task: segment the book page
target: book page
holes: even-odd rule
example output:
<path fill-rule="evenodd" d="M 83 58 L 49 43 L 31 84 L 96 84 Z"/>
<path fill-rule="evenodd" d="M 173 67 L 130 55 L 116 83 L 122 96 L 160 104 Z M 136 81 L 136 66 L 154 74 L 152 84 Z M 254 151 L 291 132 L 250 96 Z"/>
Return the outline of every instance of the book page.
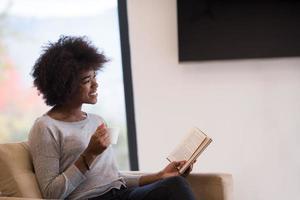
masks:
<path fill-rule="evenodd" d="M 192 129 L 183 141 L 183 142 L 178 145 L 173 152 L 169 155 L 167 159 L 171 162 L 173 161 L 188 160 L 191 158 L 194 153 L 205 139 L 207 136 L 197 128 L 193 128 L 195 129 Z"/>

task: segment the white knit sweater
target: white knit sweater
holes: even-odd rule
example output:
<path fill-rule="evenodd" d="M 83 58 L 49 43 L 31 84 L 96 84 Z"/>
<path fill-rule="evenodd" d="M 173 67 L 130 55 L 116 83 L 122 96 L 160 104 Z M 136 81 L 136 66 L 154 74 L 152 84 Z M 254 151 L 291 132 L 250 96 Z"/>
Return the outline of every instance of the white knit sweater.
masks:
<path fill-rule="evenodd" d="M 115 160 L 113 150 L 110 146 L 100 155 L 94 160 L 89 171 L 84 174 L 74 165 L 75 162 L 88 145 L 90 138 L 100 124 L 104 123 L 102 118 L 93 114 L 88 114 L 86 119 L 76 122 L 65 122 L 56 120 L 46 115 L 44 115 L 37 119 L 30 132 L 29 137 L 29 145 L 33 160 L 34 167 L 38 182 L 44 198 L 57 199 L 85 199 L 103 194 L 113 188 L 119 188 L 123 185 L 128 187 L 137 186 L 140 176 L 126 176 L 119 173 Z"/>

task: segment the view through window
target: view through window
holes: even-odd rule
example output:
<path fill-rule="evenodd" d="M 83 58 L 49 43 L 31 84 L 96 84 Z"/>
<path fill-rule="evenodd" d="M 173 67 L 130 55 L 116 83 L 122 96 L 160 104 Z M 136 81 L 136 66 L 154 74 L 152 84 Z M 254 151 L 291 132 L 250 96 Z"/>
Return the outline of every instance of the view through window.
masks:
<path fill-rule="evenodd" d="M 84 111 L 98 114 L 104 118 L 109 126 L 118 126 L 121 130 L 118 142 L 115 148 L 120 169 L 125 170 L 129 169 L 129 161 L 127 139 L 127 133 L 125 103 L 122 68 L 118 17 L 117 0 L 34 0 L 0 0 L 0 125 L 0 143 L 8 142 L 25 141 L 32 125 L 35 119 L 45 113 L 49 108 L 44 103 L 41 97 L 33 86 L 33 81 L 30 74 L 35 61 L 42 52 L 42 47 L 48 43 L 57 41 L 60 35 L 87 36 L 111 61 L 105 65 L 104 69 L 98 73 L 99 94 L 97 105 L 84 105 Z"/>

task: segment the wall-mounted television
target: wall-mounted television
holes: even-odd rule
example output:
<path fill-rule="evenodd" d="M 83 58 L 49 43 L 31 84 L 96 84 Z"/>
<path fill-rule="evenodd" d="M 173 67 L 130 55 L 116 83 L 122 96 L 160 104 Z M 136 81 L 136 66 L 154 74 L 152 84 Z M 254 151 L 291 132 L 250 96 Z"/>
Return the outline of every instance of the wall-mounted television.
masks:
<path fill-rule="evenodd" d="M 258 58 L 287 57 L 293 57 L 300 56 L 300 0 L 177 0 L 178 39 L 179 51 L 179 61 L 192 61 L 215 60 L 237 59 Z"/>

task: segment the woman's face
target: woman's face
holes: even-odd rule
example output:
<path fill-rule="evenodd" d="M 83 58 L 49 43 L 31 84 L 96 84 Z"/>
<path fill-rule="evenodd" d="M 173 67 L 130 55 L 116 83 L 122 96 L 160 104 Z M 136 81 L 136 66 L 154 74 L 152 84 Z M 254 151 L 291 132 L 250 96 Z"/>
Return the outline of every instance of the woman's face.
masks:
<path fill-rule="evenodd" d="M 96 78 L 96 72 L 93 70 L 87 70 L 89 71 L 85 71 L 80 74 L 80 82 L 79 86 L 78 99 L 80 102 L 81 103 L 93 104 L 97 103 L 97 97 L 98 95 L 97 90 L 98 86 Z"/>

